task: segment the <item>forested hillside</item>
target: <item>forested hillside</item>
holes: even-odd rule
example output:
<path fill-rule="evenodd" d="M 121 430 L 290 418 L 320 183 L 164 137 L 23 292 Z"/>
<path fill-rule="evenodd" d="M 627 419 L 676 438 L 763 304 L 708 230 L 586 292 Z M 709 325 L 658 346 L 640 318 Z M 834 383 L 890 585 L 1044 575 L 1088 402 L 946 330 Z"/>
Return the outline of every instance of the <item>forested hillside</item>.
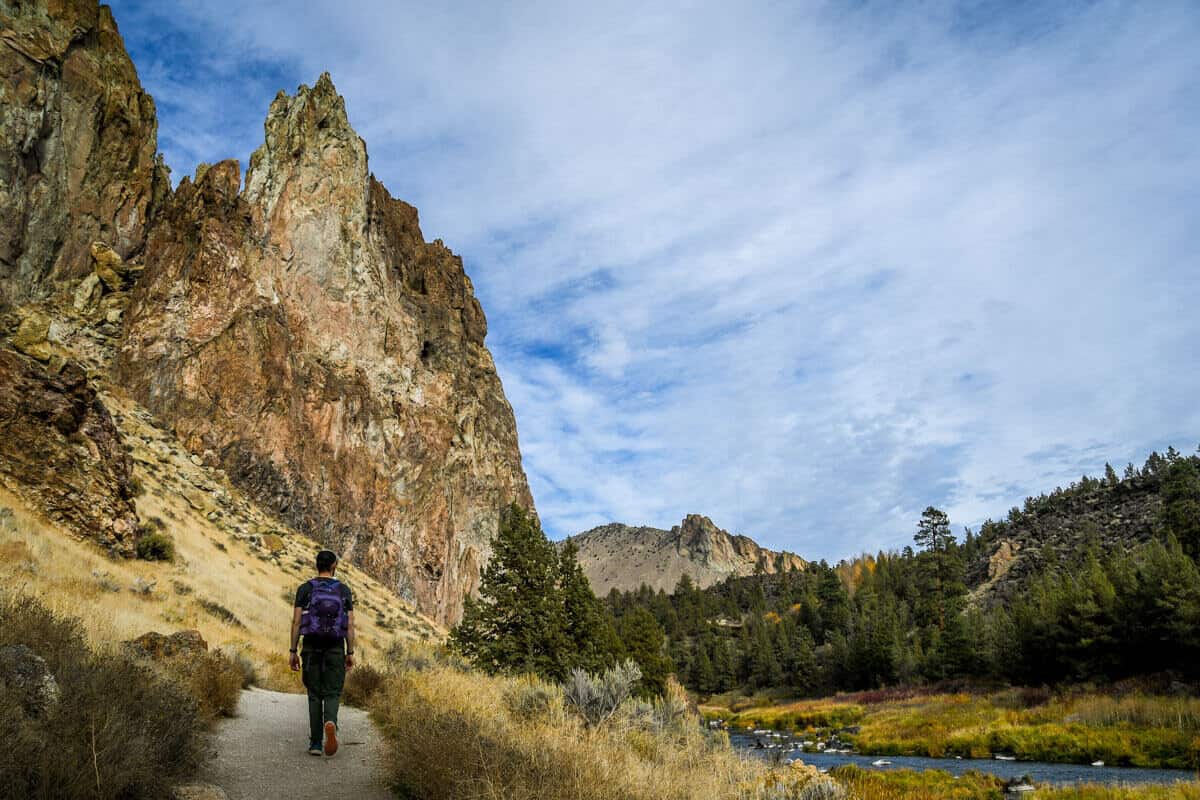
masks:
<path fill-rule="evenodd" d="M 1121 478 L 1113 470 L 1029 500 L 1002 522 L 986 522 L 978 533 L 966 530 L 960 542 L 944 512 L 928 507 L 917 524 L 912 546 L 831 565 L 821 561 L 802 571 L 730 579 L 701 591 L 685 576 L 672 594 L 648 589 L 607 595 L 607 607 L 617 619 L 648 610 L 666 632 L 667 648 L 680 680 L 702 694 L 740 689 L 785 688 L 800 695 L 950 679 L 1034 685 L 1156 674 L 1168 679 L 1200 679 L 1200 456 L 1164 455 L 1153 453 L 1140 470 L 1130 465 Z"/>

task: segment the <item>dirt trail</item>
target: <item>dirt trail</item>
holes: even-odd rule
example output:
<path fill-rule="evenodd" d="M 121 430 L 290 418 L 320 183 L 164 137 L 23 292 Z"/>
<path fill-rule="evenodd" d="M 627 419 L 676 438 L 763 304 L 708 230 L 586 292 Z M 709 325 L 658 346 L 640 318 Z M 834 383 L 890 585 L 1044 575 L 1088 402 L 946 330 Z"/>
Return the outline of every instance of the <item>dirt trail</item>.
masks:
<path fill-rule="evenodd" d="M 213 744 L 216 753 L 202 772 L 200 779 L 221 787 L 231 800 L 265 800 L 269 798 L 333 796 L 364 800 L 396 800 L 384 782 L 382 738 L 363 710 L 344 707 L 339 712 L 339 752 L 332 758 L 311 756 L 306 753 L 308 728 L 306 698 L 302 695 L 251 689 L 242 693 L 237 717 L 219 723 Z"/>

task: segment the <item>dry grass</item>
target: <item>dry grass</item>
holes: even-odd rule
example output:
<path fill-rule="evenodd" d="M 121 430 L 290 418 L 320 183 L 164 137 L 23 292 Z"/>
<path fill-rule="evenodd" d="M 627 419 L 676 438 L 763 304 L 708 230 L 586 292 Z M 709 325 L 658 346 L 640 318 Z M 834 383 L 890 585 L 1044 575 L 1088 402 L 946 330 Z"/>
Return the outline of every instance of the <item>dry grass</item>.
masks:
<path fill-rule="evenodd" d="M 170 796 L 170 786 L 191 774 L 199 763 L 203 726 L 196 699 L 176 679 L 117 653 L 94 652 L 88 648 L 80 622 L 54 613 L 34 598 L 0 593 L 0 645 L 24 644 L 45 660 L 61 691 L 59 702 L 39 714 L 25 714 L 13 692 L 0 697 L 0 719 L 5 720 L 5 744 L 0 750 L 0 786 L 4 796 L 36 800 L 149 800 Z"/>
<path fill-rule="evenodd" d="M 813 769 L 799 766 L 772 769 L 758 760 L 745 758 L 732 751 L 725 736 L 705 733 L 696 718 L 663 730 L 645 722 L 648 713 L 644 707 L 590 730 L 564 708 L 558 688 L 531 678 L 490 677 L 441 665 L 428 658 L 425 670 L 403 669 L 390 676 L 373 707 L 389 743 L 392 777 L 406 797 L 428 800 L 676 800 L 709 799 L 782 800 L 801 797 L 805 786 L 820 778 Z M 518 701 L 532 693 L 540 696 L 537 703 Z"/>

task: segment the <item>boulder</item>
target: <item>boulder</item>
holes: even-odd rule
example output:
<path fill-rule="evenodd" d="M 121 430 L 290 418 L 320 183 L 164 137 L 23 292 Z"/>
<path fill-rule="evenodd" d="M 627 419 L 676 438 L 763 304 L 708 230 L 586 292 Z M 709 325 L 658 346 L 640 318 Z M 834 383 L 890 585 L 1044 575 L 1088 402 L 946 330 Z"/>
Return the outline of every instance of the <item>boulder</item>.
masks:
<path fill-rule="evenodd" d="M 90 251 L 93 261 L 94 268 L 101 267 L 111 270 L 119 275 L 125 275 L 128 271 L 121 256 L 108 245 L 100 241 L 95 241 L 91 243 Z"/>
<path fill-rule="evenodd" d="M 100 277 L 94 272 L 88 275 L 81 281 L 74 294 L 73 306 L 78 313 L 86 313 L 92 310 L 99 301 L 103 291 Z"/>
<path fill-rule="evenodd" d="M 51 319 L 48 315 L 35 311 L 25 315 L 12 339 L 13 346 L 18 350 L 41 361 L 48 361 L 53 351 L 48 341 Z"/>
<path fill-rule="evenodd" d="M 208 646 L 198 630 L 183 630 L 167 636 L 156 632 L 149 632 L 124 643 L 126 650 L 136 656 L 145 656 L 155 660 L 160 660 L 180 655 L 193 655 L 207 652 Z"/>
<path fill-rule="evenodd" d="M 42 716 L 59 703 L 60 693 L 58 685 L 45 660 L 24 644 L 0 647 L 0 692 L 15 696 L 25 713 L 30 716 Z"/>

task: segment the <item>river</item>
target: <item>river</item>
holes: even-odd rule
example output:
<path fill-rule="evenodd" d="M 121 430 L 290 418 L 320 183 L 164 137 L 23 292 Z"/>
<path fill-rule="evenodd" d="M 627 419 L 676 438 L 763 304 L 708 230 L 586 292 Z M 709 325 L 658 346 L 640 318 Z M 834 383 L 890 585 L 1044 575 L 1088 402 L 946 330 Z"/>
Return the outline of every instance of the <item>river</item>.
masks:
<path fill-rule="evenodd" d="M 869 756 L 840 753 L 801 752 L 797 741 L 784 735 L 780 738 L 730 731 L 730 742 L 735 749 L 749 756 L 769 759 L 778 756 L 785 760 L 796 759 L 821 769 L 830 769 L 850 763 L 869 770 L 941 770 L 957 776 L 969 771 L 991 774 L 1006 780 L 1027 776 L 1035 783 L 1065 784 L 1084 783 L 1125 784 L 1165 784 L 1196 780 L 1196 773 L 1190 770 L 1103 766 L 1099 767 L 1076 764 L 986 759 L 956 759 L 902 756 Z M 760 739 L 766 744 L 778 745 L 770 748 L 758 748 L 755 743 Z M 874 766 L 881 759 L 892 763 L 885 766 Z"/>

